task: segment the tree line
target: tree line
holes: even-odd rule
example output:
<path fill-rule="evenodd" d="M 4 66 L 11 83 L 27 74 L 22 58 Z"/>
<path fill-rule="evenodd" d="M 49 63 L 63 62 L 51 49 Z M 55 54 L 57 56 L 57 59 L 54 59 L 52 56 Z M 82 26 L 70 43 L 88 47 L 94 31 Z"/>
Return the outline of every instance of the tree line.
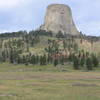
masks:
<path fill-rule="evenodd" d="M 28 33 L 25 31 L 14 32 L 10 33 L 0 34 L 0 62 L 9 62 L 13 64 L 23 64 L 27 65 L 31 64 L 36 65 L 38 64 L 41 65 L 54 64 L 52 65 L 57 66 L 59 64 L 63 65 L 69 62 L 72 64 L 74 69 L 80 69 L 85 68 L 89 70 L 91 70 L 95 67 L 98 67 L 99 65 L 99 60 L 96 54 L 91 54 L 87 52 L 84 52 L 84 50 L 80 51 L 78 45 L 75 41 L 75 39 L 76 37 L 68 35 L 65 39 L 64 37 L 65 37 L 60 31 L 56 36 L 57 40 L 49 39 L 48 40 L 48 46 L 44 48 L 44 53 L 42 54 L 32 54 L 29 50 L 30 47 L 33 47 L 39 43 L 40 43 L 40 37 L 42 36 L 46 36 L 53 37 L 53 36 L 52 32 L 47 32 L 42 30 L 38 30 L 36 31 L 31 31 Z M 60 43 L 62 44 L 62 48 L 61 49 Z M 27 52 L 24 54 L 22 53 Z"/>

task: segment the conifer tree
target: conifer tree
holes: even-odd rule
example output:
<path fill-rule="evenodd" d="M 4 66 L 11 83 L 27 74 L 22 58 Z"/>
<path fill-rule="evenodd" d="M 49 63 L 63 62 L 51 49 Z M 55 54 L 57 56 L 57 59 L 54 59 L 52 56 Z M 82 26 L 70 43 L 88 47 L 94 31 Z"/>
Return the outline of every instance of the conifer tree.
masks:
<path fill-rule="evenodd" d="M 93 67 L 98 67 L 99 66 L 99 62 L 98 58 L 94 55 L 92 55 L 92 59 Z"/>
<path fill-rule="evenodd" d="M 87 57 L 86 62 L 86 67 L 88 70 L 92 70 L 93 69 L 93 65 L 91 57 Z"/>
<path fill-rule="evenodd" d="M 74 70 L 75 68 L 76 70 L 79 69 L 79 60 L 77 56 L 74 56 L 73 63 Z"/>

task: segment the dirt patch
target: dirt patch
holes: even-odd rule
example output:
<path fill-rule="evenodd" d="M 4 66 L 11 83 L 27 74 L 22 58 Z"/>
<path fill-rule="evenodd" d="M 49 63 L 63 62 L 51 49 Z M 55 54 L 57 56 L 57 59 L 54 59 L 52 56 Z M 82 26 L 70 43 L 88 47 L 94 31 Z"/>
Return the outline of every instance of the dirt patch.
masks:
<path fill-rule="evenodd" d="M 35 83 L 30 83 L 18 84 L 18 86 L 25 86 L 23 87 L 32 86 L 47 86 L 52 84 L 45 82 L 33 82 Z"/>
<path fill-rule="evenodd" d="M 3 73 L 5 72 L 0 72 L 0 80 L 28 80 L 32 79 L 33 81 L 33 79 L 40 80 L 44 80 L 42 81 L 47 80 L 51 80 L 49 81 L 54 80 L 84 80 L 82 79 L 88 80 L 86 79 L 93 80 L 100 80 L 100 73 L 98 72 L 59 72 L 55 73 L 45 72 L 18 72 L 20 73 L 14 72 L 10 72 L 12 73 L 7 72 Z"/>
<path fill-rule="evenodd" d="M 96 84 L 92 84 L 80 83 L 75 83 L 73 84 L 72 85 L 72 86 L 76 86 L 89 87 L 95 87 L 100 86 Z"/>
<path fill-rule="evenodd" d="M 16 94 L 0 94 L 0 97 L 7 97 L 18 96 Z"/>

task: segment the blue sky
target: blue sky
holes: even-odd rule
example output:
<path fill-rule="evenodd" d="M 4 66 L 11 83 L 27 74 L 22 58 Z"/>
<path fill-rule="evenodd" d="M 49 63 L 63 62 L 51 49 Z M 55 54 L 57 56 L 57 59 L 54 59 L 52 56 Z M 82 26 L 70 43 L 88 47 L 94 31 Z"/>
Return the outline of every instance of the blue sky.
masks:
<path fill-rule="evenodd" d="M 43 23 L 45 14 L 46 8 L 49 4 L 59 3 L 66 4 L 70 6 L 72 10 L 73 16 L 74 21 L 79 31 L 81 31 L 85 34 L 90 35 L 95 35 L 100 36 L 100 0 L 0 0 L 0 32 L 15 31 L 24 30 L 28 30 L 36 29 Z"/>

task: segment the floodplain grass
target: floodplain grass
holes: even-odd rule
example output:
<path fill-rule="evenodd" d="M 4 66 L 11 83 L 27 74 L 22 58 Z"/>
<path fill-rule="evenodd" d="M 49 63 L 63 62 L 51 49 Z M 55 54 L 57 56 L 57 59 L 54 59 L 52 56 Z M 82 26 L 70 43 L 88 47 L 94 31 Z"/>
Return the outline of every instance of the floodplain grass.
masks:
<path fill-rule="evenodd" d="M 100 68 L 95 69 L 92 71 L 87 72 L 87 71 L 78 70 L 73 70 L 72 66 L 70 65 L 60 66 L 54 67 L 53 65 L 49 65 L 39 66 L 40 65 L 35 66 L 31 65 L 27 66 L 23 65 L 14 65 L 6 63 L 2 63 L 4 64 L 0 64 L 0 100 L 100 100 Z"/>

